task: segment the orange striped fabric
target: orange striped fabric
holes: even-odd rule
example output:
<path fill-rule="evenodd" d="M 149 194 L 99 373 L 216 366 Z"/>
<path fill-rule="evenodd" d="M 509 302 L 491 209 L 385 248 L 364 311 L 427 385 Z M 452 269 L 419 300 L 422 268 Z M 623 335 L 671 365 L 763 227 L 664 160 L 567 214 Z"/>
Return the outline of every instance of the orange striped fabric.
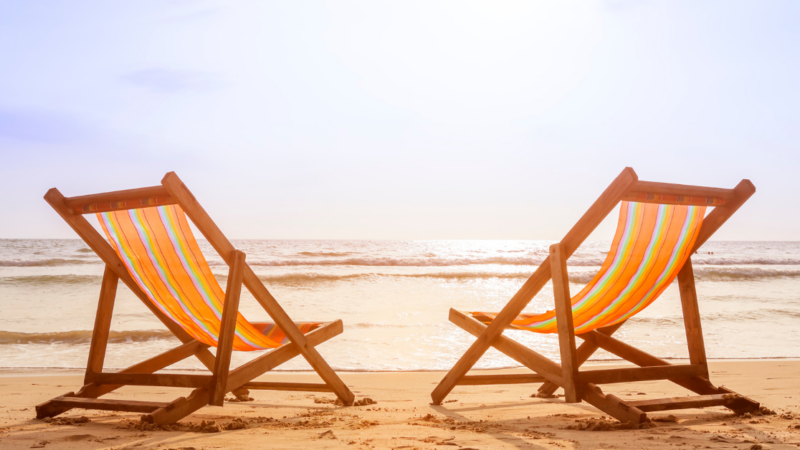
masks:
<path fill-rule="evenodd" d="M 155 306 L 200 342 L 216 347 L 220 329 L 224 298 L 224 292 L 212 273 L 194 237 L 185 214 L 179 206 L 172 205 L 120 211 L 98 213 L 97 217 L 109 241 L 136 282 Z M 271 323 L 252 324 L 238 313 L 233 349 L 241 351 L 251 351 L 277 347 L 286 343 L 288 339 L 280 328 Z M 319 327 L 319 323 L 296 323 L 304 334 Z"/>
<path fill-rule="evenodd" d="M 610 250 L 599 272 L 580 292 L 571 299 L 575 332 L 579 334 L 621 322 L 644 310 L 668 287 L 689 257 L 702 223 L 706 206 L 671 205 L 630 202 L 622 202 L 616 234 Z M 557 333 L 555 310 L 540 314 L 520 314 L 511 324 L 512 328 L 542 333 Z M 498 313 L 472 312 L 474 318 L 488 324 L 495 318 Z"/>

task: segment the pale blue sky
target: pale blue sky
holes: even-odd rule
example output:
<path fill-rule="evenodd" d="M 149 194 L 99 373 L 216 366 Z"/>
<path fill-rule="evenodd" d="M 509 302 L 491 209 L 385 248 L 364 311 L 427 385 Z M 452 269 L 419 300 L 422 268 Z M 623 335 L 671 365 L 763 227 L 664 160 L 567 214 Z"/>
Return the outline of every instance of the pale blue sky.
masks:
<path fill-rule="evenodd" d="M 800 2 L 785 1 L 438 2 L 434 1 L 240 2 L 191 1 L 83 2 L 54 1 L 0 2 L 0 238 L 55 238 L 75 236 L 41 198 L 54 185 L 68 196 L 158 184 L 164 173 L 175 169 L 231 238 L 422 238 L 559 239 L 625 165 L 647 180 L 729 187 L 749 177 L 759 191 L 718 235 L 719 239 L 800 240 L 800 20 Z"/>

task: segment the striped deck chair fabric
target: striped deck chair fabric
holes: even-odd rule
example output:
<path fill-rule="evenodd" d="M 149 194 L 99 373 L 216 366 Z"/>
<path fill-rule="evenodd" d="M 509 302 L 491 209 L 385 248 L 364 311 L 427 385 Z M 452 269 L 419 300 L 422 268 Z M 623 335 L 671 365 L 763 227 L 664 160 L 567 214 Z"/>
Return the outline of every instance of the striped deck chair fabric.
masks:
<path fill-rule="evenodd" d="M 225 294 L 210 269 L 189 226 L 188 221 L 180 206 L 170 205 L 120 211 L 97 213 L 97 217 L 106 236 L 136 282 L 147 295 L 153 304 L 200 342 L 216 347 L 220 328 Z M 251 323 L 238 313 L 233 350 L 248 351 L 275 348 L 287 343 L 288 339 L 278 327 L 271 323 Z M 297 323 L 304 334 L 318 328 L 320 323 Z"/>
<path fill-rule="evenodd" d="M 690 255 L 705 214 L 706 206 L 672 205 L 631 202 L 622 202 L 617 229 L 611 248 L 599 272 L 580 292 L 571 299 L 575 332 L 579 334 L 622 322 L 645 309 L 670 285 Z M 557 333 L 555 310 L 540 314 L 520 314 L 511 324 L 512 328 L 542 333 Z M 471 312 L 475 319 L 487 324 L 499 313 Z"/>

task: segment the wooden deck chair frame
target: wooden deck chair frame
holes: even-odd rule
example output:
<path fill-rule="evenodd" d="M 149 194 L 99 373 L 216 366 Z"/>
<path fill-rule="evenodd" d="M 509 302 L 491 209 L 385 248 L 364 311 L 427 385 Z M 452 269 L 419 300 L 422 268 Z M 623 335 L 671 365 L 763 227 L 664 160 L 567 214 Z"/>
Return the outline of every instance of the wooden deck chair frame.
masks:
<path fill-rule="evenodd" d="M 585 401 L 622 422 L 637 424 L 647 421 L 646 412 L 713 406 L 724 406 L 738 413 L 758 410 L 760 404 L 723 387 L 716 387 L 710 382 L 692 266 L 690 257 L 677 275 L 690 360 L 690 364 L 673 364 L 611 337 L 625 322 L 577 335 L 585 342 L 576 347 L 566 261 L 614 208 L 622 201 L 629 201 L 669 204 L 663 197 L 681 196 L 702 197 L 725 201 L 722 205 L 715 207 L 704 220 L 693 248 L 692 254 L 718 230 L 756 191 L 750 180 L 743 180 L 733 189 L 724 189 L 640 181 L 632 168 L 625 168 L 559 243 L 551 246 L 549 256 L 488 326 L 468 315 L 454 309 L 450 310 L 450 321 L 478 338 L 432 392 L 433 403 L 439 405 L 456 385 L 473 385 L 542 383 L 539 394 L 553 394 L 559 386 L 564 388 L 567 403 Z M 553 283 L 561 365 L 505 336 L 503 332 L 551 278 Z M 605 395 L 598 385 L 647 380 L 669 380 L 699 395 L 695 396 L 637 401 L 625 401 L 611 394 Z M 469 370 L 491 346 L 535 372 L 531 374 L 493 375 L 468 375 Z M 580 371 L 579 367 L 601 348 L 640 367 Z"/>
<path fill-rule="evenodd" d="M 161 186 L 66 198 L 54 187 L 43 197 L 103 261 L 105 267 L 83 388 L 76 393 L 71 392 L 38 405 L 36 409 L 38 418 L 52 417 L 74 408 L 142 412 L 144 420 L 158 424 L 172 423 L 207 405 L 222 406 L 226 392 L 246 394 L 248 389 L 332 392 L 346 405 L 352 405 L 354 395 L 317 351 L 315 347 L 341 333 L 344 327 L 341 320 L 325 323 L 305 336 L 291 319 L 245 261 L 245 254 L 235 249 L 185 185 L 173 171 L 162 179 Z M 207 350 L 209 346 L 196 340 L 158 309 L 136 283 L 112 247 L 83 216 L 91 205 L 112 203 L 103 212 L 142 208 L 150 199 L 158 199 L 158 205 L 178 204 L 197 228 L 229 266 L 229 270 L 216 356 Z M 183 344 L 159 355 L 114 373 L 102 372 L 116 292 L 120 279 Z M 230 365 L 239 300 L 242 284 L 246 287 L 290 341 L 232 370 Z M 125 385 L 195 388 L 190 395 L 168 403 L 102 399 L 98 398 Z M 252 380 L 286 362 L 301 354 L 325 383 L 300 383 L 256 382 Z M 211 371 L 211 375 L 166 374 L 156 372 L 194 355 Z"/>

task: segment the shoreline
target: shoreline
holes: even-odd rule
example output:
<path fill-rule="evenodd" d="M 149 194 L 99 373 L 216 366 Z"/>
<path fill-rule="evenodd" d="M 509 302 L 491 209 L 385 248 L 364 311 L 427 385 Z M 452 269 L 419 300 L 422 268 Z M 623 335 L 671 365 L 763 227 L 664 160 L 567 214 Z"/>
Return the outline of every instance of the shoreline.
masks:
<path fill-rule="evenodd" d="M 0 378 L 25 374 L 36 376 L 77 375 L 84 373 L 86 368 L 33 367 L 0 367 Z M 350 370 L 333 368 L 337 373 L 346 374 L 392 374 L 415 373 L 446 373 L 447 371 L 437 369 L 385 370 Z M 709 358 L 708 363 L 723 362 L 773 362 L 785 361 L 800 362 L 800 357 L 765 357 L 761 358 Z M 627 365 L 623 359 L 605 359 L 601 360 L 590 360 L 581 365 L 581 367 L 592 366 L 610 366 Z M 475 372 L 491 372 L 523 370 L 524 366 L 517 365 L 505 367 L 474 369 Z M 300 374 L 314 374 L 313 370 L 274 369 L 271 373 Z M 190 372 L 204 373 L 207 369 L 164 369 L 159 372 L 171 373 Z M 676 358 L 658 357 L 661 359 L 681 364 L 689 364 L 689 358 Z M 123 370 L 124 368 L 105 367 L 104 371 L 114 371 Z"/>
<path fill-rule="evenodd" d="M 444 371 L 418 372 L 338 372 L 359 399 L 372 398 L 377 404 L 359 407 L 337 407 L 332 404 L 336 396 L 326 393 L 271 391 L 251 391 L 252 402 L 225 403 L 224 407 L 207 406 L 180 421 L 175 431 L 150 430 L 138 424 L 139 414 L 74 409 L 49 422 L 35 419 L 34 406 L 56 396 L 77 390 L 83 382 L 83 371 L 33 374 L 6 374 L 0 378 L 0 448 L 106 449 L 141 448 L 175 449 L 332 448 L 357 449 L 577 449 L 672 448 L 677 445 L 689 448 L 738 448 L 787 449 L 800 447 L 800 359 L 713 361 L 709 362 L 712 381 L 754 399 L 779 414 L 739 418 L 723 407 L 649 413 L 655 427 L 635 430 L 587 431 L 577 430 L 591 421 L 604 422 L 603 414 L 586 403 L 568 404 L 561 398 L 548 399 L 531 397 L 540 384 L 457 386 L 441 405 L 430 405 L 430 392 L 444 375 Z M 637 400 L 691 395 L 691 393 L 668 381 L 641 382 L 603 385 L 604 393 Z M 169 401 L 189 393 L 190 389 L 128 386 L 102 398 Z M 306 372 L 274 372 L 258 379 L 272 381 L 318 382 L 317 375 Z M 239 424 L 241 428 L 212 433 L 191 431 L 204 421 L 222 425 Z M 473 373 L 529 373 L 528 369 L 488 369 Z"/>

